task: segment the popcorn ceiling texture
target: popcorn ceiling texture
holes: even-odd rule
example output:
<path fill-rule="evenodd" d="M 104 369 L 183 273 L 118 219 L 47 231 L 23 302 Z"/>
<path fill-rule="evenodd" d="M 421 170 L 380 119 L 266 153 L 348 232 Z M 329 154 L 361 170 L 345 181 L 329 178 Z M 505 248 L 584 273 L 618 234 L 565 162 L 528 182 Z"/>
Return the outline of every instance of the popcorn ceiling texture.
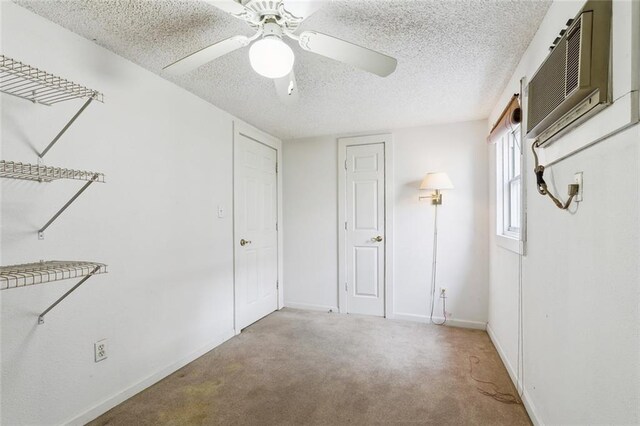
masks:
<path fill-rule="evenodd" d="M 302 24 L 299 31 L 314 29 L 382 52 L 398 59 L 397 71 L 385 79 L 344 64 L 304 51 L 291 40 L 287 39 L 296 54 L 295 71 L 301 100 L 293 106 L 285 106 L 276 96 L 272 81 L 257 75 L 250 66 L 247 48 L 236 51 L 183 76 L 171 77 L 162 72 L 162 68 L 189 53 L 235 34 L 251 35 L 252 31 L 245 23 L 204 2 L 171 0 L 146 1 L 142 0 L 13 0 L 18 4 L 172 81 L 213 104 L 282 139 L 298 138 L 318 135 L 371 131 L 487 118 L 548 8 L 551 1 L 488 0 L 394 1 L 331 1 Z M 19 52 L 4 52 L 18 59 Z"/>

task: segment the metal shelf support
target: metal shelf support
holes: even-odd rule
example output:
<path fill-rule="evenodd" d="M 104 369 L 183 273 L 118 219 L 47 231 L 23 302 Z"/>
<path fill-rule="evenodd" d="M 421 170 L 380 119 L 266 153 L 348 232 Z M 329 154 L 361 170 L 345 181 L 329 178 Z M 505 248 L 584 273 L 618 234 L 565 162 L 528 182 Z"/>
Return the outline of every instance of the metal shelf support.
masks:
<path fill-rule="evenodd" d="M 6 56 L 0 54 L 0 92 L 37 103 L 49 106 L 74 99 L 86 99 L 85 103 L 42 152 L 38 154 L 40 160 L 57 143 L 60 138 L 91 103 L 95 100 L 104 102 L 104 95 L 97 91 L 75 83 Z"/>
<path fill-rule="evenodd" d="M 81 279 L 78 283 L 69 290 L 57 300 L 38 316 L 38 323 L 39 325 L 44 323 L 44 316 L 60 303 L 63 300 L 79 287 L 101 269 L 102 265 L 98 265 L 87 275 Z"/>
<path fill-rule="evenodd" d="M 44 239 L 44 232 L 64 211 L 85 191 L 90 185 L 98 180 L 101 174 L 96 173 L 72 198 L 60 209 L 54 215 L 43 227 L 38 230 L 38 239 Z"/>
<path fill-rule="evenodd" d="M 57 142 L 60 138 L 68 129 L 82 113 L 92 102 L 97 96 L 97 92 L 93 92 L 95 93 L 88 99 L 74 116 L 67 123 L 63 128 L 55 137 L 43 151 L 43 152 L 38 155 L 41 160 L 47 153 Z"/>
<path fill-rule="evenodd" d="M 107 273 L 107 265 L 101 263 L 85 261 L 42 261 L 32 263 L 4 266 L 0 266 L 0 291 L 37 285 L 41 285 L 61 280 L 76 278 L 80 278 L 80 281 L 46 309 L 38 317 L 38 324 L 43 324 L 45 315 L 49 312 L 91 277 L 91 276 L 100 274 Z"/>

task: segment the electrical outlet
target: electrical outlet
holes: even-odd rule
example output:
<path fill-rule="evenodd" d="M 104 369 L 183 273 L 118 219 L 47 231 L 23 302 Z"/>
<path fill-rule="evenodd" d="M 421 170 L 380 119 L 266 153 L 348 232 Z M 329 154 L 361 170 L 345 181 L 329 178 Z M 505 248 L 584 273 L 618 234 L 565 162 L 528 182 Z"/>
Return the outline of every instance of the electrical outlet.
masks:
<path fill-rule="evenodd" d="M 578 185 L 579 186 L 577 195 L 573 198 L 576 202 L 580 202 L 583 201 L 583 172 L 578 172 L 574 174 L 574 183 Z"/>
<path fill-rule="evenodd" d="M 94 343 L 94 346 L 95 362 L 99 362 L 107 358 L 107 341 L 108 340 L 104 339 Z"/>
<path fill-rule="evenodd" d="M 440 289 L 440 295 L 441 299 L 442 297 L 446 297 L 446 288 L 442 287 Z"/>

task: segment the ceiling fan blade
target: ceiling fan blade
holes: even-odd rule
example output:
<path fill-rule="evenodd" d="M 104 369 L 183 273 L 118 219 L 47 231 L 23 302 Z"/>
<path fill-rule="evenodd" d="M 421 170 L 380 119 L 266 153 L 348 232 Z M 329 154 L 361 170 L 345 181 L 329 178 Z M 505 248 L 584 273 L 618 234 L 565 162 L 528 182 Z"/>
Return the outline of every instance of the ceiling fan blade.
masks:
<path fill-rule="evenodd" d="M 293 15 L 297 18 L 304 20 L 308 18 L 327 3 L 327 1 L 311 0 L 284 0 L 284 6 L 285 10 Z"/>
<path fill-rule="evenodd" d="M 397 64 L 397 60 L 391 57 L 364 47 L 353 44 L 337 38 L 313 31 L 306 31 L 300 34 L 299 43 L 302 48 L 308 51 L 315 53 L 355 66 L 364 70 L 378 75 L 382 77 L 386 77 L 395 71 Z"/>
<path fill-rule="evenodd" d="M 218 8 L 219 9 L 230 14 L 235 17 L 241 19 L 248 21 L 251 21 L 258 17 L 256 13 L 242 5 L 239 1 L 231 0 L 203 0 L 207 3 Z"/>
<path fill-rule="evenodd" d="M 163 68 L 163 70 L 174 75 L 182 74 L 193 70 L 209 62 L 233 51 L 246 46 L 250 43 L 250 39 L 245 36 L 233 36 L 204 48 L 193 53 Z"/>
<path fill-rule="evenodd" d="M 299 99 L 299 95 L 297 83 L 295 77 L 293 69 L 289 75 L 278 79 L 274 79 L 275 88 L 277 93 L 279 97 L 284 103 L 288 105 L 295 104 Z"/>

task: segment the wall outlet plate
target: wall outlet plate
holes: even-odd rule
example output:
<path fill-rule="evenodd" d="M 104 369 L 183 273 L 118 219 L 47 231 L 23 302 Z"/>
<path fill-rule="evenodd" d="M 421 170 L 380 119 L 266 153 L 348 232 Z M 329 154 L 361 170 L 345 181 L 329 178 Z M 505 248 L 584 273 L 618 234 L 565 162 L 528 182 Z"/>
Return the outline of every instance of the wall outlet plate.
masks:
<path fill-rule="evenodd" d="M 578 185 L 579 187 L 578 192 L 574 199 L 577 203 L 583 201 L 583 172 L 578 172 L 574 174 L 574 183 Z"/>
<path fill-rule="evenodd" d="M 107 357 L 107 342 L 106 338 L 94 343 L 94 349 L 95 361 L 96 363 L 105 360 Z"/>

